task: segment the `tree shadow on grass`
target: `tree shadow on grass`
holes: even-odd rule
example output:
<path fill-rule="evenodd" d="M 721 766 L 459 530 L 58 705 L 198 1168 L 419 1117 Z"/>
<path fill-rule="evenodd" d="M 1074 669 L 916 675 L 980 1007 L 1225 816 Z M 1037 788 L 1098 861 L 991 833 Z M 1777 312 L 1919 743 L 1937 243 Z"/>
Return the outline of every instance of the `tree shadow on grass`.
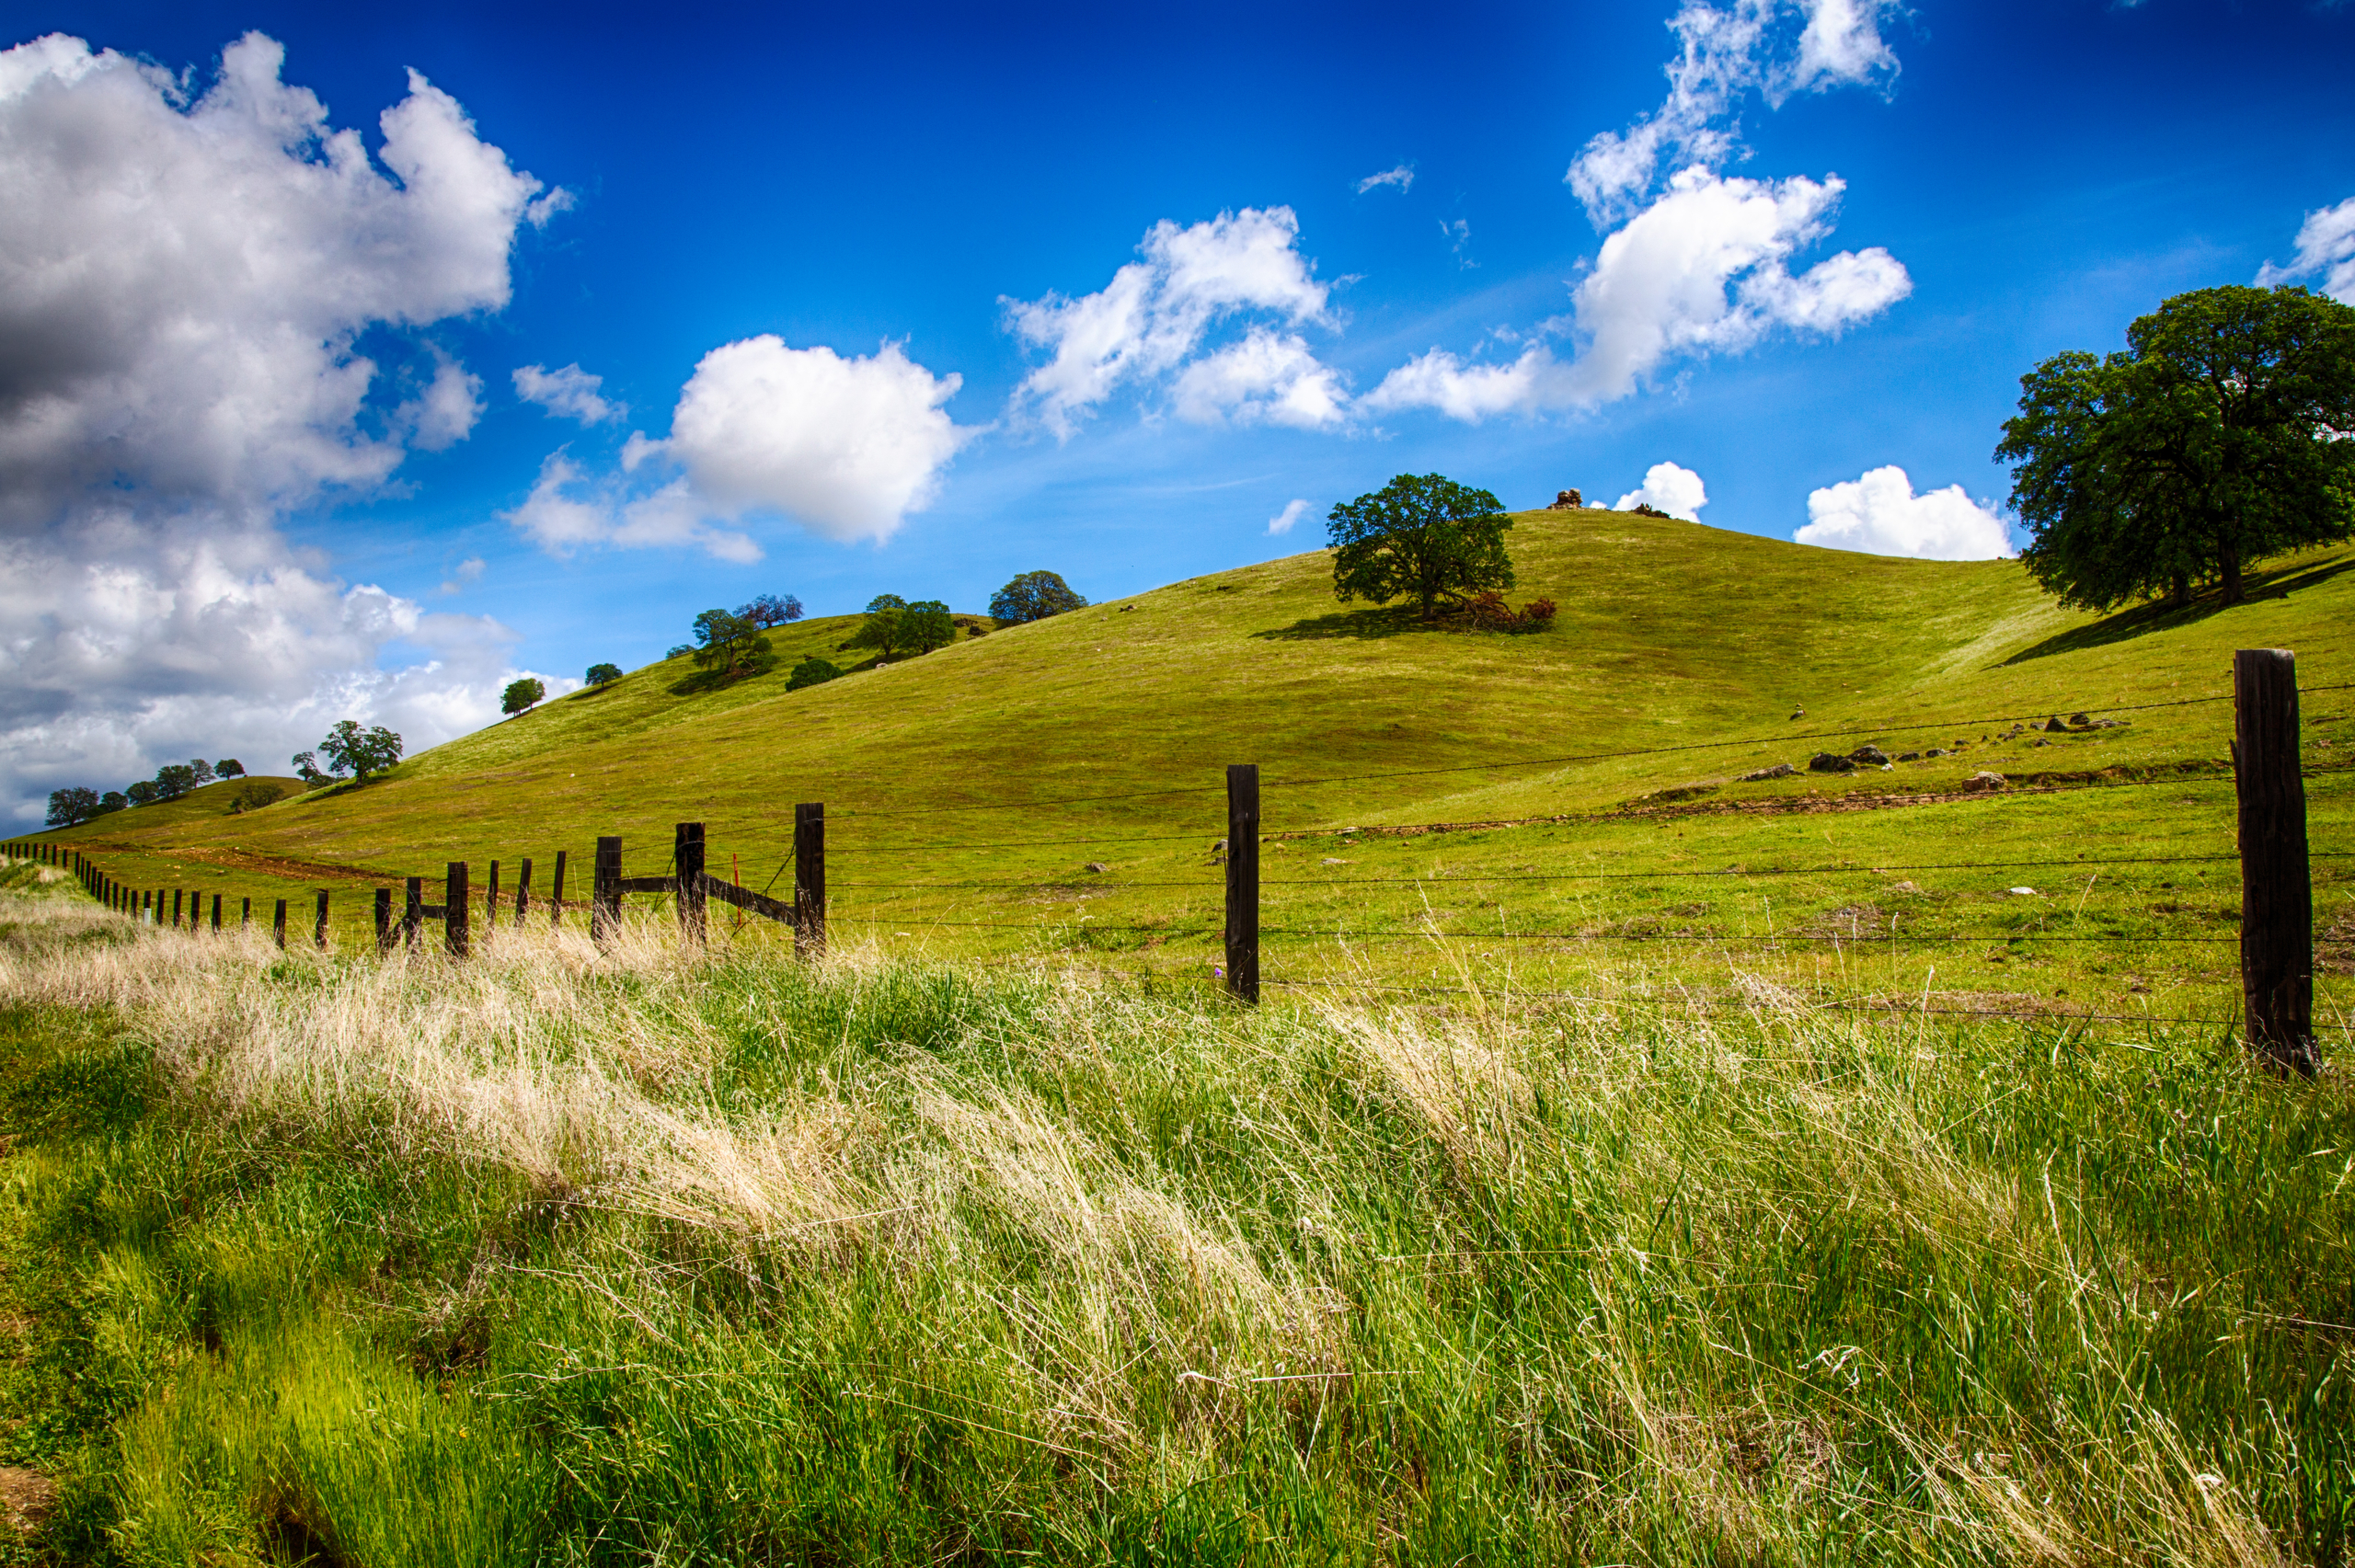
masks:
<path fill-rule="evenodd" d="M 1422 622 L 1411 604 L 1339 612 L 1299 620 L 1289 626 L 1258 631 L 1250 635 L 1258 640 L 1285 640 L 1380 639 L 1415 632 L 1441 632 L 1449 629 L 1446 621 Z"/>
<path fill-rule="evenodd" d="M 2197 596 L 2191 604 L 2178 608 L 2161 602 L 2144 604 L 2044 640 L 2004 660 L 2001 667 L 2017 665 L 2041 658 L 2111 645 L 2148 634 L 2193 624 L 2226 608 L 2219 589 Z M 2282 598 L 2355 568 L 2355 556 L 2340 555 L 2324 561 L 2248 575 L 2244 601 Z"/>
<path fill-rule="evenodd" d="M 750 668 L 731 671 L 721 670 L 697 670 L 666 688 L 672 695 L 689 695 L 721 690 L 730 685 L 765 674 L 775 668 L 775 660 L 769 660 Z"/>

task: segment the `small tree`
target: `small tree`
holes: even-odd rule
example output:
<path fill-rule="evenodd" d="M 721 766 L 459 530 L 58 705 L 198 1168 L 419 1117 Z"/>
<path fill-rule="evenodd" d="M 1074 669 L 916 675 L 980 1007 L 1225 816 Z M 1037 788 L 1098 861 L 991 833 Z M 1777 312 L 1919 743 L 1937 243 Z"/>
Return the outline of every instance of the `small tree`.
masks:
<path fill-rule="evenodd" d="M 502 696 L 502 713 L 511 715 L 517 715 L 527 712 L 546 697 L 545 684 L 535 678 L 524 677 L 510 682 L 504 690 Z"/>
<path fill-rule="evenodd" d="M 155 780 L 160 800 L 171 800 L 178 798 L 188 794 L 196 787 L 198 781 L 193 768 L 187 764 L 167 764 L 159 769 Z"/>
<path fill-rule="evenodd" d="M 738 617 L 764 629 L 775 627 L 801 619 L 804 612 L 802 604 L 796 596 L 768 594 L 757 597 L 735 612 Z"/>
<path fill-rule="evenodd" d="M 363 784 L 372 773 L 385 771 L 398 762 L 403 751 L 403 741 L 397 734 L 379 726 L 364 729 L 355 720 L 339 720 L 319 745 L 319 751 L 325 755 L 338 774 L 350 771 Z"/>
<path fill-rule="evenodd" d="M 1038 569 L 1014 578 L 993 596 L 988 613 L 1000 623 L 1025 624 L 1087 606 L 1088 601 L 1072 589 L 1057 572 Z"/>
<path fill-rule="evenodd" d="M 879 661 L 888 661 L 894 652 L 910 645 L 909 628 L 904 624 L 908 607 L 905 601 L 895 595 L 879 595 L 868 604 L 865 620 L 843 646 L 849 649 L 874 648 Z"/>
<path fill-rule="evenodd" d="M 46 824 L 52 827 L 79 825 L 99 814 L 100 803 L 98 793 L 87 787 L 72 786 L 52 792 L 49 797 Z"/>
<path fill-rule="evenodd" d="M 222 779 L 232 779 L 243 777 L 246 772 L 241 762 L 235 759 L 224 759 L 216 761 L 213 765 L 215 774 Z"/>
<path fill-rule="evenodd" d="M 921 655 L 947 646 L 955 641 L 957 630 L 951 612 L 945 602 L 938 601 L 924 601 L 912 602 L 902 612 L 903 643 Z"/>
<path fill-rule="evenodd" d="M 201 758 L 195 758 L 188 764 L 198 785 L 207 784 L 215 781 L 216 773 L 213 763 Z"/>
<path fill-rule="evenodd" d="M 787 684 L 787 691 L 796 691 L 839 678 L 844 672 L 829 661 L 812 655 L 799 662 L 789 674 Z"/>
<path fill-rule="evenodd" d="M 245 785 L 236 792 L 232 801 L 231 814 L 238 814 L 270 805 L 281 798 L 283 793 L 281 786 L 262 781 L 255 781 Z"/>
<path fill-rule="evenodd" d="M 109 791 L 101 796 L 98 808 L 98 815 L 109 814 L 126 809 L 131 803 L 126 794 L 119 791 Z"/>
<path fill-rule="evenodd" d="M 159 788 L 154 780 L 141 780 L 129 784 L 123 793 L 126 800 L 131 807 L 144 807 L 156 802 L 160 797 Z"/>
<path fill-rule="evenodd" d="M 668 650 L 664 657 L 666 660 L 694 654 L 696 650 L 693 644 L 675 645 Z"/>
<path fill-rule="evenodd" d="M 772 664 L 774 658 L 768 640 L 758 625 L 725 610 L 712 609 L 700 613 L 695 621 L 695 634 L 700 646 L 695 650 L 695 663 L 701 669 L 718 672 L 724 680 L 757 672 Z"/>
<path fill-rule="evenodd" d="M 317 766 L 316 752 L 306 750 L 293 754 L 290 761 L 298 777 L 310 786 L 316 787 L 329 782 L 329 776 Z"/>
<path fill-rule="evenodd" d="M 1344 603 L 1360 597 L 1379 604 L 1402 596 L 1414 599 L 1422 621 L 1434 620 L 1442 599 L 1459 604 L 1481 590 L 1511 588 L 1515 579 L 1502 535 L 1511 525 L 1496 497 L 1484 490 L 1471 489 L 1435 475 L 1397 476 L 1383 489 L 1335 506 L 1328 515 L 1328 545 L 1335 550 L 1334 577 L 1336 597 Z"/>
<path fill-rule="evenodd" d="M 615 682 L 622 678 L 623 672 L 615 664 L 605 662 L 592 665 L 587 670 L 584 679 L 589 687 L 599 687 Z"/>

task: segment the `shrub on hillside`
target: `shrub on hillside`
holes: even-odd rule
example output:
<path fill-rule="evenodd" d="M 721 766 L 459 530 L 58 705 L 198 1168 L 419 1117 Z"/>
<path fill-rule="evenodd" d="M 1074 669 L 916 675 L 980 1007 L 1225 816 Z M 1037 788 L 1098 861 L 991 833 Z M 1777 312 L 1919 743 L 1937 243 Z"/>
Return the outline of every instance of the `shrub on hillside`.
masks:
<path fill-rule="evenodd" d="M 234 795 L 230 807 L 231 814 L 238 814 L 270 805 L 281 798 L 286 792 L 284 786 L 265 781 L 254 781 L 246 784 Z"/>
<path fill-rule="evenodd" d="M 990 603 L 990 615 L 1001 624 L 1024 624 L 1086 607 L 1089 601 L 1074 590 L 1057 572 L 1036 570 L 1017 576 L 995 593 Z"/>
<path fill-rule="evenodd" d="M 623 672 L 618 666 L 609 662 L 602 662 L 589 667 L 584 678 L 587 685 L 592 688 L 604 686 L 622 679 Z"/>
<path fill-rule="evenodd" d="M 1511 632 L 1537 631 L 1551 625 L 1557 609 L 1552 601 L 1541 598 L 1533 601 L 1516 612 L 1499 591 L 1484 590 L 1472 598 L 1465 606 L 1465 616 L 1468 624 L 1478 629 Z"/>
<path fill-rule="evenodd" d="M 844 673 L 841 669 L 821 658 L 810 656 L 797 665 L 790 673 L 787 684 L 787 691 L 796 691 L 836 679 Z"/>

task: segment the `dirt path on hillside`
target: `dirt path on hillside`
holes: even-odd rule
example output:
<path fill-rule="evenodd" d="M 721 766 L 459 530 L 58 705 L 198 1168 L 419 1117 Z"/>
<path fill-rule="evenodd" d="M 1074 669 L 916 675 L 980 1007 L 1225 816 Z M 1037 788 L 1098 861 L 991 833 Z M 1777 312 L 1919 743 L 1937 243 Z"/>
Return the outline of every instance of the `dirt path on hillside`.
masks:
<path fill-rule="evenodd" d="M 162 848 L 141 842 L 89 839 L 75 845 L 87 852 L 106 850 L 248 872 L 296 882 L 349 884 L 396 882 L 411 873 L 380 870 L 364 866 L 322 863 L 238 849 L 222 849 L 201 846 Z"/>

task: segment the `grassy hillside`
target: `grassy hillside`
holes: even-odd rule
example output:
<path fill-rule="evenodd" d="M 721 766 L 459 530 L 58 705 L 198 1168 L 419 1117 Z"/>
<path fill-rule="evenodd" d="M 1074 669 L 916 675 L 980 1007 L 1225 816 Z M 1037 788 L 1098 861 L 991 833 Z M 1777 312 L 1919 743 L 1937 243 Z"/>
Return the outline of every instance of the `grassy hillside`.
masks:
<path fill-rule="evenodd" d="M 2057 610 L 2012 562 L 1931 563 L 1827 552 L 1671 521 L 1591 510 L 1522 514 L 1511 537 L 1522 598 L 1551 597 L 1561 615 L 1547 633 L 1503 636 L 1419 626 L 1397 612 L 1335 604 L 1322 551 L 1201 578 L 787 694 L 783 671 L 846 637 L 855 617 L 792 627 L 776 672 L 712 693 L 679 694 L 687 661 L 667 661 L 421 755 L 382 781 L 236 816 L 121 814 L 75 831 L 123 876 L 228 886 L 270 876 L 321 886 L 500 860 L 586 858 L 598 833 L 624 835 L 633 875 L 661 869 L 675 820 L 706 820 L 719 869 L 775 887 L 798 799 L 828 803 L 835 916 L 879 937 L 954 950 L 1035 944 L 1124 949 L 1178 969 L 1210 962 L 1220 876 L 1206 851 L 1223 830 L 1223 766 L 1257 761 L 1267 779 L 1267 825 L 1276 832 L 1589 813 L 1690 785 L 1704 807 L 1851 806 L 1897 792 L 1950 797 L 1915 808 L 1794 819 L 1746 811 L 1377 841 L 1368 835 L 1270 851 L 1270 930 L 1370 939 L 1350 962 L 1390 973 L 1461 974 L 1465 955 L 1435 956 L 1409 936 L 1649 936 L 1692 943 L 2042 932 L 2065 914 L 2075 933 L 2152 944 L 2106 975 L 2062 956 L 2038 993 L 2221 985 L 2231 866 L 2101 869 L 2122 853 L 2231 854 L 2227 703 L 2139 705 L 2225 696 L 2234 647 L 2293 647 L 2310 690 L 2355 677 L 2355 551 L 2326 551 L 2279 566 L 2243 606 L 2093 617 Z M 1739 773 L 1870 742 L 1959 754 L 1841 777 L 1737 783 Z M 2093 860 L 2058 907 L 2047 876 L 2002 865 L 1969 877 L 1855 877 L 1852 868 L 2051 857 Z M 2131 782 L 2165 768 L 2174 783 L 2060 795 L 1954 798 L 1965 777 L 1986 767 L 2018 779 Z M 1958 953 L 1939 981 L 2013 996 L 2013 959 Z M 2009 719 L 2084 711 L 2131 722 L 2068 737 L 2010 734 Z M 2347 794 L 2327 778 L 2314 786 L 2318 846 L 2346 842 Z M 2306 710 L 2315 761 L 2329 761 L 2345 695 L 2316 692 Z M 1815 880 L 1695 882 L 1694 871 L 1829 865 Z M 1627 947 L 1649 981 L 1691 968 L 1690 955 Z M 1457 887 L 1465 877 L 1570 874 L 1596 881 Z M 1334 970 L 1335 952 L 1298 953 L 1300 979 Z M 1919 992 L 1922 974 L 1893 969 L 1870 984 Z"/>

